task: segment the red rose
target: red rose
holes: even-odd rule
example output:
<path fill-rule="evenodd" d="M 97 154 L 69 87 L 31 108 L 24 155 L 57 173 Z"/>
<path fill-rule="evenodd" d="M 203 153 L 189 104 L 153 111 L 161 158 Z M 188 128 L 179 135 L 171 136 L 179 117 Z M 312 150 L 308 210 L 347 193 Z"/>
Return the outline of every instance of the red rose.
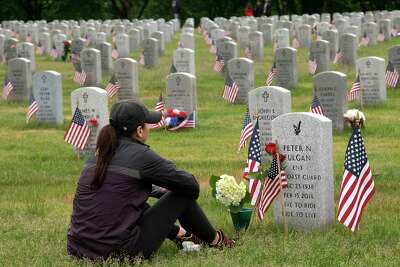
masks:
<path fill-rule="evenodd" d="M 97 127 L 99 125 L 97 119 L 95 118 L 93 118 L 89 120 L 89 124 L 95 127 Z"/>
<path fill-rule="evenodd" d="M 173 111 L 173 109 L 172 108 L 168 108 L 167 111 L 167 115 L 170 117 L 174 116 Z"/>
<path fill-rule="evenodd" d="M 181 111 L 179 113 L 179 117 L 186 118 L 187 116 L 187 112 Z"/>
<path fill-rule="evenodd" d="M 69 47 L 71 43 L 71 41 L 69 40 L 65 40 L 63 43 L 65 47 Z"/>
<path fill-rule="evenodd" d="M 276 153 L 276 144 L 274 143 L 269 143 L 265 145 L 265 150 L 267 153 L 271 155 L 275 155 Z"/>

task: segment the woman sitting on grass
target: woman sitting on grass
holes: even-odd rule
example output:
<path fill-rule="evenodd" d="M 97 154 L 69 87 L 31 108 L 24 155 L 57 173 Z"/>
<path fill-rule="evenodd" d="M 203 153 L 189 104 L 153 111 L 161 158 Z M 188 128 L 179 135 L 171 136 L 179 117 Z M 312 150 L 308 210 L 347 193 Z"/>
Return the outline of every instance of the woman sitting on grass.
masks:
<path fill-rule="evenodd" d="M 116 103 L 112 108 L 110 116 L 110 124 L 102 128 L 97 141 L 96 155 L 92 157 L 86 162 L 77 186 L 71 218 L 71 223 L 67 238 L 68 253 L 76 258 L 105 259 L 109 257 L 128 258 L 140 257 L 149 258 L 161 245 L 166 238 L 173 240 L 181 247 L 183 241 L 203 242 L 213 247 L 233 246 L 235 242 L 225 236 L 221 230 L 215 231 L 196 201 L 199 195 L 199 186 L 194 176 L 188 172 L 178 169 L 169 161 L 156 154 L 145 142 L 149 135 L 149 124 L 159 123 L 162 113 L 149 111 L 142 103 L 130 100 Z M 152 207 L 146 202 L 151 195 L 160 198 Z M 181 226 L 175 225 L 177 219 Z"/>

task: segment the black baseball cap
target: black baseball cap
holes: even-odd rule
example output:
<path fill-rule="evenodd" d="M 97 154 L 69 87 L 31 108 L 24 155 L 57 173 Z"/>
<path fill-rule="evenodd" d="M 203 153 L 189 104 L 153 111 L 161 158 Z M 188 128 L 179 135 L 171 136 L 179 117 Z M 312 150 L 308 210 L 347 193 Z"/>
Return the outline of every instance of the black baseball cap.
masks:
<path fill-rule="evenodd" d="M 111 109 L 110 118 L 110 124 L 120 133 L 128 136 L 141 125 L 144 123 L 154 124 L 159 122 L 162 116 L 161 112 L 149 111 L 144 104 L 137 100 L 123 100 L 114 104 Z"/>

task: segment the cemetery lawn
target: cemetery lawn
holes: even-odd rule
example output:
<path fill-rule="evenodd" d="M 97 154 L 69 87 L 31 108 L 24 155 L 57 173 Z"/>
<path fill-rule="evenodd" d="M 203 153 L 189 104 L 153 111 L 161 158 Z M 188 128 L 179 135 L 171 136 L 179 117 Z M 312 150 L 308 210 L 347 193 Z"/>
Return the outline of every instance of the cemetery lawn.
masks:
<path fill-rule="evenodd" d="M 327 229 L 310 232 L 291 231 L 285 240 L 282 227 L 274 223 L 271 209 L 267 211 L 267 216 L 262 224 L 253 221 L 248 231 L 240 235 L 235 248 L 222 250 L 204 249 L 197 253 L 186 254 L 178 251 L 172 242 L 166 240 L 152 261 L 143 262 L 143 266 L 400 266 L 400 169 L 400 90 L 388 90 L 388 100 L 384 106 L 363 108 L 366 118 L 366 128 L 362 131 L 375 181 L 376 193 L 367 206 L 358 233 L 351 233 L 343 226 L 337 222 Z M 0 102 L 0 266 L 59 266 L 92 265 L 92 263 L 71 261 L 66 252 L 66 239 L 75 188 L 83 163 L 73 155 L 71 146 L 63 142 L 63 136 L 71 118 L 70 93 L 78 87 L 73 83 L 73 68 L 71 63 L 54 62 L 49 57 L 37 57 L 37 70 L 54 70 L 62 74 L 65 123 L 60 127 L 25 123 L 27 104 Z M 230 216 L 226 209 L 211 197 L 208 178 L 211 174 L 232 174 L 239 178 L 246 159 L 246 152 L 237 153 L 237 149 L 245 105 L 230 105 L 220 98 L 225 79 L 212 70 L 214 59 L 200 35 L 196 32 L 196 64 L 198 104 L 198 127 L 194 130 L 186 130 L 176 133 L 152 131 L 149 142 L 153 149 L 163 156 L 175 162 L 177 166 L 193 173 L 200 182 L 202 191 L 199 202 L 214 225 L 225 230 L 230 236 L 235 235 Z M 148 107 L 153 108 L 161 91 L 165 91 L 167 74 L 171 65 L 173 51 L 177 46 L 178 34 L 172 43 L 166 45 L 166 54 L 160 58 L 158 67 L 150 70 L 141 66 L 139 75 L 140 97 Z M 308 111 L 312 98 L 312 78 L 307 72 L 308 51 L 302 48 L 298 51 L 299 85 L 292 93 L 292 111 Z M 342 176 L 344 155 L 351 130 L 347 129 L 342 133 L 334 133 L 334 192 L 336 209 Z M 265 48 L 265 59 L 263 63 L 256 63 L 255 74 L 255 87 L 263 86 L 273 58 L 272 49 L 270 45 Z M 358 49 L 358 57 L 377 56 L 387 59 L 387 49 L 400 42 L 400 38 L 372 47 Z M 341 66 L 331 67 L 348 75 L 348 89 L 355 77 L 355 69 Z M 129 264 L 110 261 L 99 265 L 125 266 Z M 5 65 L 0 66 L 0 77 L 4 77 Z M 350 103 L 348 108 L 361 108 L 358 104 Z M 104 76 L 103 89 L 110 77 Z M 131 55 L 138 60 L 139 52 Z"/>

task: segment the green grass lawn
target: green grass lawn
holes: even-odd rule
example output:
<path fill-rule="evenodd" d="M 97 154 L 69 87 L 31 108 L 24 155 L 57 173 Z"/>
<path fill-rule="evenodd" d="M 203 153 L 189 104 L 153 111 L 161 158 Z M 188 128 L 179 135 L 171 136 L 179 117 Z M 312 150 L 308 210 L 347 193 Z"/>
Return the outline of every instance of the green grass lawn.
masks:
<path fill-rule="evenodd" d="M 222 250 L 204 249 L 197 253 L 186 254 L 178 251 L 171 242 L 166 241 L 152 260 L 144 263 L 144 266 L 353 266 L 400 266 L 400 140 L 400 90 L 388 90 L 388 100 L 384 106 L 363 108 L 366 118 L 366 128 L 363 133 L 370 162 L 374 173 L 376 192 L 366 209 L 358 233 L 351 233 L 343 226 L 336 222 L 327 229 L 310 232 L 290 231 L 288 238 L 284 239 L 283 228 L 274 223 L 271 209 L 262 224 L 254 222 L 246 233 L 241 235 L 235 248 Z M 63 141 L 63 136 L 71 117 L 70 94 L 77 86 L 72 82 L 73 72 L 72 64 L 53 61 L 46 57 L 37 57 L 37 71 L 54 70 L 62 74 L 65 123 L 61 127 L 25 123 L 27 104 L 0 102 L 0 266 L 57 266 L 90 265 L 92 263 L 71 261 L 66 252 L 66 235 L 71 213 L 73 195 L 83 162 L 72 155 L 72 147 Z M 177 166 L 193 173 L 201 183 L 202 189 L 199 201 L 214 225 L 225 230 L 230 235 L 235 235 L 231 219 L 226 209 L 211 197 L 208 181 L 209 175 L 227 173 L 239 176 L 246 160 L 246 152 L 237 153 L 242 120 L 246 105 L 229 105 L 219 96 L 225 80 L 211 69 L 214 59 L 200 35 L 196 33 L 196 68 L 198 103 L 197 129 L 172 133 L 153 131 L 148 142 L 159 154 L 175 162 Z M 177 47 L 178 35 L 166 47 L 166 53 L 160 58 L 158 67 L 151 69 L 139 68 L 140 97 L 148 107 L 153 108 L 161 91 L 165 91 L 166 79 L 171 63 L 173 50 Z M 307 72 L 308 50 L 298 49 L 299 86 L 292 92 L 292 111 L 308 111 L 312 98 L 312 78 Z M 334 163 L 335 207 L 337 205 L 343 167 L 344 153 L 351 132 L 348 128 L 344 133 L 334 133 Z M 265 51 L 265 61 L 255 63 L 255 87 L 264 86 L 267 71 L 271 68 L 273 57 L 272 46 L 266 46 Z M 400 38 L 372 47 L 358 49 L 358 57 L 377 56 L 387 59 L 387 51 L 392 45 L 400 44 Z M 347 73 L 349 89 L 355 76 L 355 69 L 341 66 L 332 66 L 333 70 Z M 6 68 L 3 64 L 0 68 L 0 77 L 4 76 Z M 119 262 L 107 262 L 102 265 L 119 266 Z M 350 103 L 349 107 L 359 108 L 358 104 Z M 103 89 L 109 78 L 104 76 Z M 138 59 L 140 53 L 134 53 L 133 58 Z"/>

